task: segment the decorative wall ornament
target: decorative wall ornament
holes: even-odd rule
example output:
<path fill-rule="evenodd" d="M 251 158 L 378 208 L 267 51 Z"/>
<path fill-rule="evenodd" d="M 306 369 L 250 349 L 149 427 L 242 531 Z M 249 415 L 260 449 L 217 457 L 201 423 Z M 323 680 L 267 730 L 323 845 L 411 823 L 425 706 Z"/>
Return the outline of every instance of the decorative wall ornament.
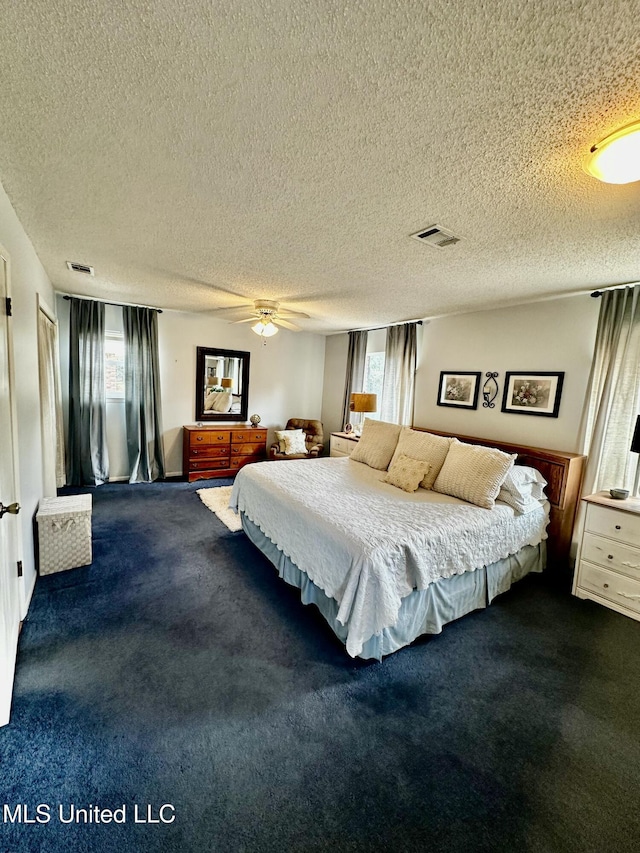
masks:
<path fill-rule="evenodd" d="M 552 417 L 558 417 L 562 389 L 565 372 L 523 371 L 505 373 L 504 392 L 501 411 L 511 413 Z"/>
<path fill-rule="evenodd" d="M 464 371 L 453 372 L 443 371 L 440 374 L 440 381 L 437 402 L 438 406 L 450 406 L 459 408 L 476 409 L 478 400 L 481 373 Z"/>
<path fill-rule="evenodd" d="M 482 391 L 484 400 L 483 405 L 484 408 L 495 408 L 495 400 L 499 392 L 499 387 L 497 382 L 498 372 L 492 372 L 490 371 L 485 374 L 487 378 L 486 379 Z"/>

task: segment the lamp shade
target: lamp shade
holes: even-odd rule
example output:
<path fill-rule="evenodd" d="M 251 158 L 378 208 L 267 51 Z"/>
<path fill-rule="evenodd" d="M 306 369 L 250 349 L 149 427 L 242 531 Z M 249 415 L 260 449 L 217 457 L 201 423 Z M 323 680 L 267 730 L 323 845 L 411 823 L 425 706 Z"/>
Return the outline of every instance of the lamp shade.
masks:
<path fill-rule="evenodd" d="M 368 393 L 352 393 L 350 399 L 350 411 L 369 413 L 377 411 L 377 395 Z"/>
<path fill-rule="evenodd" d="M 635 453 L 640 453 L 640 416 L 637 416 L 636 422 L 631 445 L 630 450 Z"/>
<path fill-rule="evenodd" d="M 226 389 L 228 389 L 232 388 L 233 384 L 233 379 L 230 377 L 223 377 L 221 381 L 221 386 Z"/>
<path fill-rule="evenodd" d="M 251 328 L 257 335 L 264 337 L 270 337 L 278 333 L 278 327 L 273 322 L 269 321 L 260 320 L 253 326 Z"/>

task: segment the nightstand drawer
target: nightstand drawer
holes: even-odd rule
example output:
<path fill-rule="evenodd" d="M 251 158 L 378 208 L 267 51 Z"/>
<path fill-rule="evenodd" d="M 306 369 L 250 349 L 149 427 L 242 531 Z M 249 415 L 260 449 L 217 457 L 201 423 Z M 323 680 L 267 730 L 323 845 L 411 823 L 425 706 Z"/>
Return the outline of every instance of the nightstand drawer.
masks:
<path fill-rule="evenodd" d="M 587 513 L 585 528 L 589 532 L 636 546 L 640 546 L 640 515 L 590 503 Z"/>
<path fill-rule="evenodd" d="M 330 451 L 331 455 L 342 456 L 346 455 L 346 456 L 350 455 L 353 451 L 357 442 L 351 439 L 347 439 L 340 436 L 331 435 L 330 444 Z"/>
<path fill-rule="evenodd" d="M 583 542 L 581 557 L 587 561 L 605 568 L 611 571 L 618 572 L 640 581 L 640 552 L 631 546 L 626 545 L 585 532 Z"/>
<path fill-rule="evenodd" d="M 640 615 L 640 582 L 582 561 L 579 569 L 579 587 L 586 591 L 595 594 L 630 610 Z"/>

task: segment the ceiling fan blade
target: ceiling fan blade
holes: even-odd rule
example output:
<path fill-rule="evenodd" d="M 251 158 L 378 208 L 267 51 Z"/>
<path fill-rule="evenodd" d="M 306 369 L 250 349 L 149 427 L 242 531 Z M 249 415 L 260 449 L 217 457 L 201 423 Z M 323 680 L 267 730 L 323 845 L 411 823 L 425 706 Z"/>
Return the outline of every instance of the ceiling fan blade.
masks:
<path fill-rule="evenodd" d="M 278 309 L 277 313 L 279 317 L 296 317 L 309 319 L 311 316 L 305 313 L 296 311 L 289 309 Z"/>
<path fill-rule="evenodd" d="M 276 325 L 280 325 L 292 331 L 297 332 L 301 331 L 300 327 L 297 326 L 283 319 L 279 315 L 272 320 Z"/>
<path fill-rule="evenodd" d="M 253 322 L 257 322 L 259 318 L 258 318 L 254 316 L 254 317 L 245 318 L 240 320 L 232 321 L 231 320 L 232 324 L 239 324 Z"/>
<path fill-rule="evenodd" d="M 219 308 L 210 309 L 211 313 L 221 314 L 234 313 L 238 314 L 239 313 L 245 314 L 249 313 L 253 311 L 253 307 L 249 302 L 244 304 Z"/>

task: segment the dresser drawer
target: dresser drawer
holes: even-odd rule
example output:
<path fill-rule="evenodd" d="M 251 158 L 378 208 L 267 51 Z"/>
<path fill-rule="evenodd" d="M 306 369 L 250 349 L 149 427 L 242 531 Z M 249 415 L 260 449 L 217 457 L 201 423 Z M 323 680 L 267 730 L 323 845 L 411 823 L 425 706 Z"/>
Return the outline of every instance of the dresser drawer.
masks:
<path fill-rule="evenodd" d="M 225 444 L 214 445 L 208 444 L 204 445 L 192 446 L 190 448 L 189 455 L 191 460 L 203 458 L 224 457 L 229 457 L 229 445 Z"/>
<path fill-rule="evenodd" d="M 640 515 L 593 504 L 588 505 L 585 529 L 589 532 L 636 546 L 640 546 Z"/>
<path fill-rule="evenodd" d="M 581 561 L 579 571 L 579 587 L 587 592 L 595 594 L 635 613 L 640 615 L 640 582 L 586 562 Z"/>
<path fill-rule="evenodd" d="M 240 430 L 233 430 L 231 433 L 231 439 L 232 443 L 243 443 L 247 442 L 252 443 L 265 443 L 267 431 L 264 429 L 253 429 Z"/>
<path fill-rule="evenodd" d="M 640 551 L 630 546 L 585 532 L 583 542 L 581 558 L 587 561 L 616 572 L 619 572 L 640 581 Z"/>
<path fill-rule="evenodd" d="M 242 455 L 256 457 L 261 456 L 264 451 L 264 442 L 259 442 L 255 443 L 231 444 L 231 455 L 233 456 Z"/>
<path fill-rule="evenodd" d="M 233 456 L 230 461 L 230 468 L 235 471 L 247 464 L 251 463 L 256 461 L 255 457 L 251 456 Z"/>
<path fill-rule="evenodd" d="M 190 460 L 190 465 L 189 467 L 191 471 L 196 471 L 220 469 L 225 469 L 230 467 L 230 460 L 228 455 L 219 458 L 197 459 Z"/>
<path fill-rule="evenodd" d="M 224 443 L 229 444 L 230 440 L 230 432 L 222 430 L 204 430 L 200 431 L 193 431 L 189 433 L 189 442 L 191 447 L 203 445 L 212 445 Z"/>

